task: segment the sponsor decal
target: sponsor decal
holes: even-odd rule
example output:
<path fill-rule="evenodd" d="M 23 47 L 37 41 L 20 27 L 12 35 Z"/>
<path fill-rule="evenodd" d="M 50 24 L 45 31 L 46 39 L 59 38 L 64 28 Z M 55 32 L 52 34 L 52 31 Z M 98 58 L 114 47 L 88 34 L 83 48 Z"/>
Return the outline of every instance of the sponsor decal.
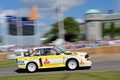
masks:
<path fill-rule="evenodd" d="M 44 62 L 44 64 L 50 64 L 49 60 L 46 58 Z"/>
<path fill-rule="evenodd" d="M 73 54 L 77 55 L 77 53 L 75 51 Z"/>
<path fill-rule="evenodd" d="M 18 61 L 18 65 L 25 65 L 24 61 Z"/>
<path fill-rule="evenodd" d="M 85 63 L 81 60 L 80 63 L 81 65 Z"/>

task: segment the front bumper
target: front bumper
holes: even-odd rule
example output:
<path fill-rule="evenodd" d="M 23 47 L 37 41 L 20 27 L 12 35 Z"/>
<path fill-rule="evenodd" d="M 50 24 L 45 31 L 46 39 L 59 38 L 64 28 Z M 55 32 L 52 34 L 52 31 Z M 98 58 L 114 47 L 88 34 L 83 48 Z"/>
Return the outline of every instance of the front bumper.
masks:
<path fill-rule="evenodd" d="M 26 66 L 22 65 L 18 65 L 18 68 L 21 69 L 26 69 Z"/>
<path fill-rule="evenodd" d="M 91 61 L 88 61 L 84 62 L 79 62 L 79 67 L 86 67 L 89 66 L 87 67 L 92 66 L 92 62 Z"/>

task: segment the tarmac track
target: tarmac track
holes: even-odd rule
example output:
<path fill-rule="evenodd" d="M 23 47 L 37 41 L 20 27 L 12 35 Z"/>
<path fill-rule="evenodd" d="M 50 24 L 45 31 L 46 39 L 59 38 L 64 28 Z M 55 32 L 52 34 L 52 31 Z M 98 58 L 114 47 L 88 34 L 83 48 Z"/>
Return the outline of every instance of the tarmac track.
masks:
<path fill-rule="evenodd" d="M 73 71 L 69 71 L 62 68 L 54 69 L 55 70 L 51 69 L 48 69 L 40 70 L 35 73 L 28 73 L 22 70 L 19 70 L 16 65 L 16 67 L 8 68 L 0 68 L 0 77 L 5 76 L 12 76 L 23 75 L 27 75 L 42 74 L 50 74 L 63 73 L 67 73 L 82 72 L 94 72 L 109 71 L 120 71 L 120 54 L 108 55 L 103 55 L 105 54 L 101 55 L 91 55 L 92 63 L 93 61 L 92 68 L 90 70 L 83 68 L 85 69 L 81 69 L 81 68 L 77 70 Z"/>

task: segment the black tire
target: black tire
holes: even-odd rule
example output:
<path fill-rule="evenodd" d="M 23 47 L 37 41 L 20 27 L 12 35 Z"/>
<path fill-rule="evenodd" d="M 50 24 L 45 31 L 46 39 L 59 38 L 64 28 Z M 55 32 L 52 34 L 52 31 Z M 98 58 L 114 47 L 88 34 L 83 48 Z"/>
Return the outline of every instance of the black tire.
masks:
<path fill-rule="evenodd" d="M 70 70 L 76 70 L 78 67 L 78 61 L 74 59 L 71 59 L 66 62 L 66 67 Z"/>
<path fill-rule="evenodd" d="M 26 68 L 28 72 L 32 73 L 36 71 L 37 69 L 37 65 L 35 63 L 31 62 L 30 64 L 29 62 Z"/>
<path fill-rule="evenodd" d="M 86 67 L 86 69 L 91 69 L 91 66 L 87 66 L 89 67 Z"/>

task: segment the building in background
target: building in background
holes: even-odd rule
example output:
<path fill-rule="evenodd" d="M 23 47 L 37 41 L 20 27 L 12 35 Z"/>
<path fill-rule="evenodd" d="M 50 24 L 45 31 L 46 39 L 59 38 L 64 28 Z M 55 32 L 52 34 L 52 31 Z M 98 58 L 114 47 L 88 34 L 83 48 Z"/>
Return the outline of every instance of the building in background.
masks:
<path fill-rule="evenodd" d="M 31 46 L 40 45 L 40 37 L 41 37 L 40 35 L 38 19 L 37 14 L 37 8 L 35 5 L 29 13 L 29 11 L 26 13 L 22 11 L 22 9 L 20 9 L 20 11 L 17 12 L 13 11 L 8 11 L 0 13 L 0 41 L 1 45 L 9 45 L 13 44 L 19 46 Z M 12 12 L 14 13 L 9 13 Z M 24 15 L 27 14 L 26 16 Z"/>
<path fill-rule="evenodd" d="M 27 46 L 40 45 L 40 40 L 41 34 L 40 36 L 40 31 L 38 31 L 38 26 L 33 22 L 35 21 L 30 20 L 29 22 L 28 17 L 22 17 L 18 19 L 21 19 L 17 21 L 17 16 L 13 15 L 7 16 L 9 15 L 2 15 L 1 13 L 0 18 L 0 41 L 1 45 L 8 45 L 15 44 L 19 46 Z M 86 11 L 85 15 L 85 19 L 80 22 L 80 27 L 82 31 L 80 32 L 81 36 L 82 37 L 86 38 L 88 40 L 101 40 L 103 38 L 120 38 L 120 13 L 114 13 L 114 11 L 110 10 L 107 14 L 103 14 L 100 10 L 96 9 L 91 9 L 87 11 Z M 17 31 L 18 28 L 19 34 Z M 4 18 L 6 19 L 3 19 Z"/>
<path fill-rule="evenodd" d="M 101 13 L 101 11 L 97 9 L 91 9 L 87 11 L 86 10 L 85 16 L 84 23 L 82 23 L 84 22 L 80 23 L 80 27 L 81 25 L 83 29 L 84 26 L 84 31 L 81 32 L 85 32 L 84 33 L 85 36 L 86 34 L 86 39 L 89 40 L 101 40 L 103 38 L 120 38 L 120 13 L 114 13 L 112 10 L 112 13 L 105 14 Z M 82 34 L 83 34 L 83 33 L 80 33 Z"/>
<path fill-rule="evenodd" d="M 10 16 L 6 16 L 6 22 L 0 24 L 4 24 L 0 26 L 4 26 L 5 27 L 1 28 L 1 32 L 2 34 L 0 38 L 0 41 L 2 45 L 9 45 L 14 44 L 18 46 L 29 46 L 40 45 L 40 35 L 38 29 L 37 31 L 38 27 L 38 25 L 37 27 L 35 21 L 27 19 L 29 18 L 27 17 L 22 17 Z"/>

